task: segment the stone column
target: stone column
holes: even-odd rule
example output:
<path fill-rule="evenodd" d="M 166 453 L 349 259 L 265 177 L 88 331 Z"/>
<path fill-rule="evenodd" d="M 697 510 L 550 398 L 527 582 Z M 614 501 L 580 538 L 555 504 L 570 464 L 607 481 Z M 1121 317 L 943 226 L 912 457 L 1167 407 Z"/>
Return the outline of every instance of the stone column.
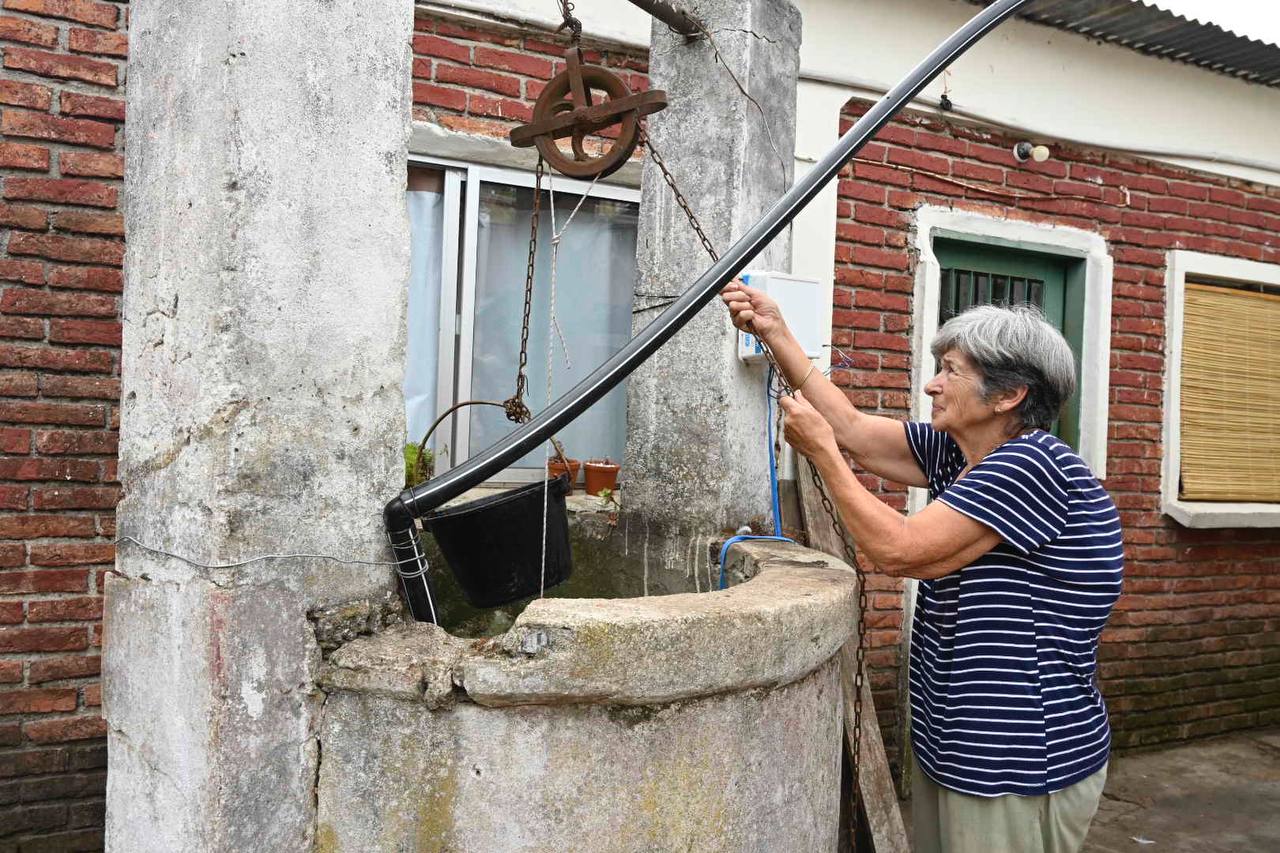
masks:
<path fill-rule="evenodd" d="M 404 195 L 413 5 L 402 0 L 333 0 L 300 6 L 287 0 L 135 0 L 131 7 L 126 198 L 129 242 L 124 303 L 120 534 L 207 565 L 298 552 L 372 561 L 388 561 L 380 510 L 401 484 L 402 393 L 409 241 Z M 107 844 L 111 850 L 311 850 L 314 836 L 318 651 L 306 612 L 319 605 L 382 594 L 393 587 L 390 566 L 345 564 L 331 559 L 272 558 L 218 570 L 120 543 L 117 577 L 107 586 L 104 699 L 109 728 Z"/>
<path fill-rule="evenodd" d="M 710 30 L 720 57 L 706 39 L 688 44 L 661 22 L 653 24 L 650 60 L 651 86 L 667 90 L 671 106 L 649 119 L 649 134 L 717 249 L 723 252 L 792 183 L 800 14 L 788 0 L 699 0 L 688 8 Z M 686 547 L 675 538 L 709 534 L 770 518 L 763 367 L 740 364 L 736 357 L 736 337 L 719 302 L 708 306 L 630 378 L 628 390 L 628 439 L 624 468 L 626 510 L 658 530 L 676 552 Z M 645 160 L 638 246 L 637 294 L 676 295 L 711 263 L 651 158 Z M 784 232 L 752 265 L 756 269 L 788 270 L 790 237 Z M 637 312 L 637 329 L 658 314 L 657 309 Z M 759 104 L 759 110 L 739 91 L 725 65 Z M 655 298 L 637 296 L 637 309 L 656 303 Z"/>

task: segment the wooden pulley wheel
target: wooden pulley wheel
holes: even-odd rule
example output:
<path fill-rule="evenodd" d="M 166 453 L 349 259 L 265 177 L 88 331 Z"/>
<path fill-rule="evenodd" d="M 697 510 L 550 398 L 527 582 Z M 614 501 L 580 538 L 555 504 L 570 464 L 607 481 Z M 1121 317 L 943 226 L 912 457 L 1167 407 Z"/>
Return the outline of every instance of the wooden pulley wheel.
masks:
<path fill-rule="evenodd" d="M 574 47 L 565 52 L 567 69 L 551 79 L 535 103 L 532 123 L 512 129 L 510 140 L 514 147 L 536 146 L 543 158 L 551 167 L 568 176 L 583 179 L 608 176 L 626 163 L 639 142 L 639 118 L 665 108 L 666 93 L 657 89 L 633 95 L 621 78 L 606 69 L 582 64 L 579 49 Z M 603 147 L 598 153 L 588 149 L 585 138 L 613 125 L 620 126 L 616 138 L 604 138 Z M 562 146 L 561 140 L 568 140 L 567 149 Z"/>

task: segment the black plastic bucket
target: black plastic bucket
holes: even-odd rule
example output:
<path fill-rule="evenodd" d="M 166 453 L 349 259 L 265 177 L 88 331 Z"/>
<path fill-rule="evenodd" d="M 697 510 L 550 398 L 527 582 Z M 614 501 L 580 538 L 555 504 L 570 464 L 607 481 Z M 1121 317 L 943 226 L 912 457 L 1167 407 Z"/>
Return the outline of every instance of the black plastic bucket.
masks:
<path fill-rule="evenodd" d="M 544 483 L 538 482 L 504 493 L 432 512 L 422 519 L 423 527 L 432 533 L 468 601 L 475 607 L 493 607 L 538 594 L 540 589 L 549 588 L 568 579 L 572 569 L 565 498 L 569 488 L 567 477 L 562 476 L 546 482 L 550 492 L 546 496 L 546 558 L 544 579 L 542 553 L 543 537 Z"/>

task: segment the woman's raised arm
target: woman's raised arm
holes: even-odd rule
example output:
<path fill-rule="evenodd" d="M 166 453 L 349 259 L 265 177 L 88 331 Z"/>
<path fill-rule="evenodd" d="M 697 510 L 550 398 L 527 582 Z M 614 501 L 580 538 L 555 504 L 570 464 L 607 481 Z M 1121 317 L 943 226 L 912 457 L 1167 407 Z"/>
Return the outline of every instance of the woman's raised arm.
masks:
<path fill-rule="evenodd" d="M 840 448 L 849 455 L 860 468 L 885 479 L 911 486 L 926 486 L 925 476 L 910 452 L 903 423 L 895 419 L 862 413 L 848 400 L 847 396 L 813 365 L 787 326 L 776 301 L 758 290 L 734 281 L 720 295 L 728 307 L 734 327 L 757 335 L 768 345 L 792 389 L 802 391 L 805 397 L 831 425 Z"/>

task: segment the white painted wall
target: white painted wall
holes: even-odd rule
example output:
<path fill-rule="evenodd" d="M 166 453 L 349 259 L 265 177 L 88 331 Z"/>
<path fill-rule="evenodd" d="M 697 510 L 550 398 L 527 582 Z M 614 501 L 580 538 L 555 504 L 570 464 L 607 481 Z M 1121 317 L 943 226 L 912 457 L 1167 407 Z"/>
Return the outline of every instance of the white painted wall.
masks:
<path fill-rule="evenodd" d="M 949 72 L 924 90 L 913 106 L 933 110 L 945 86 L 959 116 L 1020 131 L 1040 143 L 1066 142 L 1133 153 L 1197 169 L 1280 185 L 1280 102 L 1280 91 L 1025 21 L 1007 21 L 958 60 Z M 980 7 L 962 0 L 795 0 L 804 17 L 800 82 L 797 95 L 796 176 L 801 175 L 835 143 L 839 107 L 851 97 L 877 98 Z M 833 183 L 797 219 L 793 231 L 793 272 L 818 279 L 829 291 L 834 263 L 836 190 Z M 652 20 L 626 0 L 579 2 L 575 10 L 588 37 L 647 48 Z M 548 0 L 455 0 L 447 3 L 418 3 L 418 9 L 553 28 L 561 22 L 556 5 Z M 478 162 L 490 162 L 492 141 L 467 138 L 463 147 Z M 463 157 L 454 145 L 447 153 L 436 144 L 411 146 L 418 153 Z M 414 142 L 422 144 L 431 133 L 419 125 Z"/>
<path fill-rule="evenodd" d="M 1271 142 L 1280 136 L 1280 89 L 1269 88 L 1021 20 L 1007 21 L 957 62 L 945 81 L 959 114 L 1022 130 L 1047 144 L 1064 141 L 1135 152 L 1199 169 L 1280 184 L 1280 149 Z M 861 96 L 880 94 L 980 7 L 961 0 L 796 0 L 804 17 L 801 80 L 829 82 Z M 625 0 L 596 0 L 576 4 L 588 36 L 638 46 L 648 46 L 649 18 Z M 418 7 L 555 26 L 560 18 L 551 0 L 458 0 Z M 923 92 L 918 107 L 934 105 L 945 84 L 938 80 Z M 803 151 L 807 128 L 800 126 L 796 148 Z"/>
<path fill-rule="evenodd" d="M 1071 140 L 1098 147 L 1144 152 L 1206 170 L 1280 183 L 1280 153 L 1272 142 L 1280 131 L 1280 90 L 1248 83 L 1189 65 L 1147 56 L 1132 50 L 1020 20 L 1007 21 L 957 61 L 944 81 L 958 110 L 997 124 L 1023 129 L 1042 141 Z M 975 5 L 957 0 L 800 0 L 805 20 L 801 75 L 876 90 L 884 90 L 978 9 Z M 942 78 L 925 89 L 921 98 L 931 105 L 944 90 Z M 1253 164 L 1249 169 L 1226 160 Z"/>

